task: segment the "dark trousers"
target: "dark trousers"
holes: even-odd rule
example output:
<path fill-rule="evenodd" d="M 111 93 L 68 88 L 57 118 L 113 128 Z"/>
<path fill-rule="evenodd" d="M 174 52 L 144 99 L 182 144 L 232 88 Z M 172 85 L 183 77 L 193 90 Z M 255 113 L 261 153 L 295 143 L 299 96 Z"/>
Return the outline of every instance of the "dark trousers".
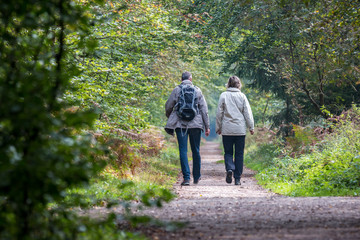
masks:
<path fill-rule="evenodd" d="M 234 178 L 239 180 L 241 176 L 243 171 L 243 162 L 244 154 L 245 140 L 245 136 L 222 136 L 224 149 L 225 154 L 224 155 L 225 167 L 226 171 L 231 170 L 234 172 Z M 235 148 L 235 155 L 234 152 L 234 146 Z"/>
<path fill-rule="evenodd" d="M 187 154 L 188 148 L 187 149 L 188 143 L 188 139 L 190 140 L 190 144 L 192 153 L 193 161 L 193 176 L 194 180 L 198 180 L 200 177 L 201 159 L 199 149 L 200 151 L 201 129 L 196 128 L 194 129 L 182 129 L 179 128 L 175 129 L 179 147 L 179 151 L 181 166 L 182 171 L 184 180 L 190 180 L 190 171 Z"/>

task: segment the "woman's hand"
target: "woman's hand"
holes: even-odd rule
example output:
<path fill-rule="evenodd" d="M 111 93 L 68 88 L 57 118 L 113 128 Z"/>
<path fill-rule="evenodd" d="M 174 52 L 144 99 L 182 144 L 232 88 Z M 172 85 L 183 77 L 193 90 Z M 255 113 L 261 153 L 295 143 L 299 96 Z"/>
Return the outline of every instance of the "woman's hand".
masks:
<path fill-rule="evenodd" d="M 254 130 L 250 130 L 251 135 L 254 135 Z"/>
<path fill-rule="evenodd" d="M 221 131 L 219 129 L 216 133 L 219 135 L 221 135 Z"/>

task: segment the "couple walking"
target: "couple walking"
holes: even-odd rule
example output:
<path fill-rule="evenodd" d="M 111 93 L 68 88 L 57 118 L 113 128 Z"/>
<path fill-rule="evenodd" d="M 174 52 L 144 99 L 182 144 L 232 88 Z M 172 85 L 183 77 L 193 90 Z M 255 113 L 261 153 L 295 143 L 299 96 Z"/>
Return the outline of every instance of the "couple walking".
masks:
<path fill-rule="evenodd" d="M 201 178 L 201 164 L 200 147 L 201 133 L 204 128 L 206 137 L 210 135 L 210 127 L 207 104 L 201 90 L 193 85 L 192 80 L 192 76 L 190 72 L 184 72 L 181 79 L 182 81 L 180 85 L 175 87 L 165 105 L 166 115 L 168 119 L 165 129 L 169 134 L 174 134 L 175 131 L 178 142 L 183 181 L 180 185 L 190 185 L 190 170 L 187 156 L 188 140 L 189 138 L 193 161 L 193 181 L 196 185 Z M 230 184 L 233 177 L 235 180 L 235 185 L 240 185 L 240 180 L 243 169 L 243 161 L 246 131 L 248 127 L 252 135 L 254 132 L 254 122 L 251 109 L 248 101 L 245 95 L 240 91 L 241 87 L 240 78 L 233 76 L 229 78 L 227 85 L 227 90 L 220 95 L 216 116 L 216 133 L 222 135 L 222 139 L 225 153 L 224 155 L 226 174 L 226 182 Z"/>

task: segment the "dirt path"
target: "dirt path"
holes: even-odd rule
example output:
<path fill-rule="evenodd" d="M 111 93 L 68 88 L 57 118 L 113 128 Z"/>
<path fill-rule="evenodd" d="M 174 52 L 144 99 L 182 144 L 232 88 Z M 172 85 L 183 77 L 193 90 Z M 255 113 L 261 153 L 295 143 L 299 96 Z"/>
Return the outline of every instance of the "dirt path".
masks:
<path fill-rule="evenodd" d="M 263 189 L 257 185 L 252 172 L 246 168 L 241 180 L 241 186 L 225 183 L 225 172 L 223 164 L 217 164 L 216 161 L 223 159 L 218 143 L 209 142 L 201 147 L 202 165 L 202 179 L 198 185 L 180 187 L 181 178 L 174 188 L 179 197 L 161 209 L 147 209 L 146 213 L 162 220 L 173 220 L 189 222 L 185 228 L 170 233 L 160 229 L 149 229 L 143 232 L 152 239 L 267 239 L 352 239 L 360 239 L 360 198 L 330 197 L 295 198 L 280 196 Z"/>

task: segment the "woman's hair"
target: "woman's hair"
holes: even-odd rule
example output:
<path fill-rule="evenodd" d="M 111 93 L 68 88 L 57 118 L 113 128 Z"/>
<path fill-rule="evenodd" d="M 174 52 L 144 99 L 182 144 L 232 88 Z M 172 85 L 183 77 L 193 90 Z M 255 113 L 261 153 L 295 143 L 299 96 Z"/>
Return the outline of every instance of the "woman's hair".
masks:
<path fill-rule="evenodd" d="M 240 79 L 236 76 L 232 76 L 228 79 L 227 88 L 236 88 L 241 89 L 242 85 Z"/>

